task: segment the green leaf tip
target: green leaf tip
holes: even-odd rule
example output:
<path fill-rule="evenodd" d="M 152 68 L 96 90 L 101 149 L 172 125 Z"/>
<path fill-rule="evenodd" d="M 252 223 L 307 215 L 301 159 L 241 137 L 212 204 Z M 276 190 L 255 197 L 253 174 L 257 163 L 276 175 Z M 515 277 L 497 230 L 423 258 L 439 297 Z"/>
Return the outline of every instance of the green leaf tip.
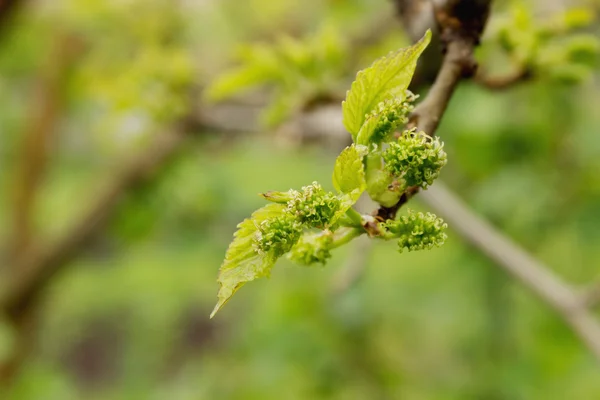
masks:
<path fill-rule="evenodd" d="M 217 304 L 211 314 L 211 319 L 218 311 L 245 283 L 261 277 L 268 276 L 277 258 L 277 252 L 282 250 L 280 246 L 285 246 L 287 242 L 293 240 L 293 232 L 287 232 L 289 237 L 284 237 L 284 231 L 277 232 L 278 236 L 265 238 L 263 232 L 267 224 L 279 224 L 280 230 L 282 226 L 291 227 L 279 221 L 285 214 L 285 205 L 279 204 L 268 204 L 253 213 L 250 217 L 238 224 L 238 229 L 234 235 L 234 239 L 227 249 L 224 262 L 221 266 L 218 279 L 220 285 Z"/>
<path fill-rule="evenodd" d="M 360 146 L 352 145 L 345 148 L 341 153 L 336 160 L 332 179 L 335 189 L 341 193 L 356 196 L 356 201 L 366 188 L 365 175 L 363 163 L 363 158 L 366 154 L 366 146 Z"/>
<path fill-rule="evenodd" d="M 276 203 L 284 204 L 293 199 L 297 192 L 294 190 L 290 190 L 286 192 L 274 191 L 270 191 L 263 193 L 259 193 L 260 196 L 269 201 Z"/>
<path fill-rule="evenodd" d="M 346 100 L 342 102 L 343 122 L 345 127 L 355 140 L 369 113 L 376 109 L 379 103 L 387 100 L 397 98 L 404 100 L 406 96 L 406 92 L 415 70 L 418 59 L 431 40 L 431 33 L 429 29 L 420 40 L 412 46 L 401 49 L 377 60 L 370 67 L 358 72 L 357 76 L 346 96 Z"/>

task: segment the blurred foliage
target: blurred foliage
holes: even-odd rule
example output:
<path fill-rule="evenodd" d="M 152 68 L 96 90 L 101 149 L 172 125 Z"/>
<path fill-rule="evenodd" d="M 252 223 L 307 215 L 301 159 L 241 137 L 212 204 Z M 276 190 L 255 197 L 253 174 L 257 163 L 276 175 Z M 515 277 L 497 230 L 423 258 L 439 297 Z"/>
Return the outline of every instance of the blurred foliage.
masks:
<path fill-rule="evenodd" d="M 591 7 L 574 7 L 541 16 L 536 15 L 536 11 L 530 2 L 519 0 L 511 0 L 508 9 L 495 20 L 488 31 L 488 36 L 491 41 L 497 41 L 500 46 L 507 54 L 515 68 L 529 71 L 533 74 L 547 80 L 568 83 L 579 83 L 592 77 L 594 69 L 600 66 L 600 38 L 589 28 L 597 19 L 596 13 Z"/>
<path fill-rule="evenodd" d="M 0 394 L 10 400 L 252 399 L 600 399 L 598 364 L 560 319 L 522 286 L 512 282 L 450 230 L 444 248 L 399 256 L 394 246 L 378 245 L 368 257 L 368 267 L 360 283 L 344 293 L 334 293 L 331 283 L 357 254 L 342 248 L 324 269 L 290 268 L 285 262 L 273 271 L 272 281 L 257 282 L 216 319 L 208 321 L 216 287 L 215 275 L 236 224 L 264 202 L 257 194 L 269 188 L 299 187 L 314 180 L 329 181 L 333 154 L 321 147 L 294 149 L 278 148 L 270 136 L 247 136 L 225 144 L 204 136 L 191 141 L 182 154 L 162 170 L 159 179 L 126 196 L 109 227 L 64 274 L 57 276 L 45 298 L 39 339 L 11 394 Z M 0 237 L 7 239 L 15 169 L 22 133 L 28 123 L 37 80 L 45 62 L 51 62 L 56 36 L 71 33 L 83 44 L 64 93 L 66 101 L 35 215 L 40 237 L 49 242 L 80 216 L 121 163 L 151 140 L 155 132 L 186 112 L 190 87 L 206 85 L 231 64 L 237 47 L 260 41 L 277 45 L 279 35 L 308 39 L 327 23 L 335 27 L 342 42 L 357 35 L 380 15 L 394 12 L 385 0 L 173 1 L 162 0 L 42 1 L 29 2 L 0 39 Z M 585 284 L 599 278 L 600 247 L 600 135 L 600 82 L 596 63 L 580 63 L 578 56 L 564 64 L 586 65 L 589 77 L 577 85 L 560 85 L 544 72 L 537 79 L 501 94 L 488 92 L 473 84 L 463 84 L 453 100 L 439 130 L 450 161 L 440 176 L 480 213 L 572 284 Z M 571 58 L 570 35 L 554 32 L 550 41 L 539 42 L 539 22 L 557 14 L 543 11 L 549 2 L 522 2 L 526 15 L 533 15 L 533 44 L 522 41 L 536 55 L 553 49 Z M 346 50 L 376 56 L 407 44 L 396 32 L 367 48 Z M 514 62 L 498 56 L 492 35 L 479 51 L 483 64 L 510 70 Z M 334 73 L 345 88 L 358 68 L 342 60 Z M 0 357 L 9 352 L 13 338 L 9 326 L 0 325 Z M 597 13 L 593 21 L 575 32 L 598 37 Z M 498 18 L 515 9 L 499 3 Z M 598 10 L 598 1 L 580 3 Z M 419 208 L 417 196 L 410 205 Z"/>
<path fill-rule="evenodd" d="M 272 85 L 275 92 L 263 114 L 263 120 L 267 126 L 275 126 L 299 111 L 308 103 L 316 103 L 334 99 L 343 88 L 340 84 L 343 80 L 349 55 L 347 43 L 343 40 L 341 30 L 331 25 L 326 25 L 316 34 L 303 40 L 284 35 L 277 37 L 275 44 L 257 44 L 241 46 L 238 55 L 241 66 L 218 77 L 206 90 L 206 97 L 214 101 L 229 97 L 249 87 L 265 84 Z"/>

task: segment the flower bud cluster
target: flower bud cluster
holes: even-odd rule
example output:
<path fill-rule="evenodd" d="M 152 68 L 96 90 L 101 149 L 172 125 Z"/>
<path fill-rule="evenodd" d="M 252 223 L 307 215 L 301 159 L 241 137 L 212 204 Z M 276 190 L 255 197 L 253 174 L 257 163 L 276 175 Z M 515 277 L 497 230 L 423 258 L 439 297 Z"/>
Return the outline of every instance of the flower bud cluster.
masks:
<path fill-rule="evenodd" d="M 441 246 L 445 241 L 447 237 L 444 231 L 448 226 L 442 219 L 431 213 L 415 212 L 408 209 L 408 215 L 402 216 L 397 220 L 387 222 L 382 225 L 392 237 L 398 238 L 399 251 L 402 252 L 405 247 L 410 251 L 426 249 L 430 249 L 435 246 Z"/>
<path fill-rule="evenodd" d="M 390 144 L 389 148 L 384 151 L 383 156 L 385 163 L 385 169 L 393 176 L 400 178 L 403 182 L 403 188 L 414 186 L 420 186 L 424 188 L 432 184 L 435 179 L 439 176 L 441 168 L 447 163 L 447 156 L 443 148 L 443 143 L 437 138 L 431 138 L 421 132 L 418 133 L 413 130 L 404 132 L 397 142 Z"/>
<path fill-rule="evenodd" d="M 298 241 L 302 233 L 302 226 L 293 215 L 284 214 L 276 217 L 267 219 L 261 222 L 257 226 L 257 231 L 254 238 L 254 246 L 257 252 L 263 254 L 271 251 L 276 258 L 289 251 Z"/>
<path fill-rule="evenodd" d="M 367 119 L 373 118 L 377 121 L 369 140 L 374 143 L 379 143 L 385 141 L 401 126 L 408 122 L 408 115 L 415 108 L 411 103 L 417 98 L 413 93 L 407 90 L 405 99 L 396 98 L 390 99 L 380 102 L 372 112 L 367 115 Z"/>
<path fill-rule="evenodd" d="M 325 231 L 317 234 L 310 234 L 304 235 L 292 249 L 288 256 L 290 260 L 303 265 L 309 266 L 318 263 L 325 265 L 326 261 L 332 256 L 330 251 L 333 243 L 333 234 L 329 231 Z"/>
<path fill-rule="evenodd" d="M 310 185 L 304 186 L 300 192 L 296 192 L 291 200 L 287 204 L 287 212 L 296 217 L 299 222 L 310 227 L 319 228 L 324 228 L 328 226 L 334 216 L 339 210 L 341 206 L 341 201 L 334 193 L 325 191 L 318 182 L 314 182 Z"/>

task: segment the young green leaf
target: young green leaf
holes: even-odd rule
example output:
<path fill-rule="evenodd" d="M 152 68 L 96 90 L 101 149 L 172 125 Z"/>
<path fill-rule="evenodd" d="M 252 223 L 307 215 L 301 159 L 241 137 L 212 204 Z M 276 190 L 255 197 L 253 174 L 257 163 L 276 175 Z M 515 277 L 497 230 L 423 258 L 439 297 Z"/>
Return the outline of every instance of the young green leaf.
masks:
<path fill-rule="evenodd" d="M 256 66 L 247 66 L 225 73 L 213 82 L 211 84 L 206 90 L 204 94 L 205 99 L 212 101 L 219 101 L 238 93 L 245 89 L 267 82 L 270 78 L 269 74 L 264 70 Z"/>
<path fill-rule="evenodd" d="M 404 100 L 405 92 L 413 76 L 417 60 L 430 41 L 432 33 L 428 30 L 422 39 L 412 46 L 397 51 L 377 60 L 369 67 L 359 72 L 356 79 L 347 93 L 346 100 L 342 103 L 343 119 L 344 125 L 355 139 L 368 114 L 382 101 L 398 97 Z"/>
<path fill-rule="evenodd" d="M 245 283 L 261 277 L 268 276 L 277 256 L 269 252 L 265 253 L 258 252 L 254 245 L 255 237 L 261 223 L 270 219 L 279 217 L 285 214 L 285 205 L 273 203 L 261 208 L 253 213 L 251 217 L 244 220 L 238 226 L 238 230 L 234 235 L 234 239 L 227 250 L 224 262 L 221 266 L 218 279 L 220 286 L 218 294 L 218 302 L 211 314 L 211 319 L 218 311 L 233 295 Z"/>
<path fill-rule="evenodd" d="M 361 195 L 366 189 L 366 184 L 364 166 L 362 160 L 367 152 L 367 147 L 353 144 L 343 150 L 336 160 L 332 179 L 335 189 L 339 192 L 340 206 L 338 210 L 333 216 L 332 221 L 336 222 L 357 202 Z"/>
<path fill-rule="evenodd" d="M 269 201 L 276 203 L 285 204 L 299 195 L 298 191 L 291 189 L 287 192 L 275 191 L 270 191 L 260 194 L 263 198 Z"/>
<path fill-rule="evenodd" d="M 216 78 L 206 89 L 203 95 L 206 100 L 211 101 L 219 101 L 230 97 L 246 89 L 267 83 L 283 79 L 284 71 L 281 70 L 278 58 L 277 53 L 274 49 L 264 44 L 256 44 L 251 46 L 244 46 L 239 49 L 240 66 L 224 73 Z"/>
<path fill-rule="evenodd" d="M 356 197 L 355 202 L 358 198 L 366 188 L 365 175 L 362 159 L 364 155 L 358 148 L 365 148 L 362 146 L 351 145 L 343 150 L 336 160 L 333 175 L 333 184 L 336 190 L 344 194 L 348 194 Z"/>

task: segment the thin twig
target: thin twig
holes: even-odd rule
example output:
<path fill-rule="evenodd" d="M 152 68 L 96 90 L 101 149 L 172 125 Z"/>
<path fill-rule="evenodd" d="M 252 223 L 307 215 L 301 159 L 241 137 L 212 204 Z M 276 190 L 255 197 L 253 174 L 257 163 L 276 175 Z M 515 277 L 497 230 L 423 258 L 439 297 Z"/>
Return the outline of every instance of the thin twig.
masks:
<path fill-rule="evenodd" d="M 38 193 L 38 188 L 42 180 L 48 157 L 48 150 L 53 136 L 56 132 L 64 100 L 64 86 L 70 67 L 79 48 L 76 38 L 66 34 L 61 34 L 57 36 L 56 49 L 49 54 L 49 58 L 41 69 L 31 111 L 31 117 L 23 135 L 21 154 L 19 158 L 19 167 L 15 176 L 14 186 L 15 190 L 12 229 L 9 248 L 11 252 L 10 257 L 14 263 L 17 258 L 26 253 L 34 235 L 33 222 L 34 207 Z"/>
<path fill-rule="evenodd" d="M 24 1 L 20 0 L 0 0 L 0 29 L 4 29 L 6 22 L 10 20 L 14 13 L 18 8 Z"/>
<path fill-rule="evenodd" d="M 435 17 L 438 25 L 442 42 L 445 46 L 445 54 L 440 69 L 432 86 L 426 97 L 414 110 L 409 121 L 408 128 L 415 128 L 429 135 L 434 136 L 458 84 L 464 78 L 471 77 L 476 70 L 477 65 L 473 55 L 475 47 L 479 44 L 479 39 L 488 17 L 491 0 L 449 0 L 443 4 L 434 6 Z M 397 204 L 391 207 L 382 207 L 377 211 L 377 215 L 386 215 L 393 218 L 400 207 L 407 199 L 404 195 Z M 411 197 L 417 192 L 419 188 L 409 188 Z"/>
<path fill-rule="evenodd" d="M 458 84 L 464 76 L 466 62 L 463 60 L 471 60 L 473 47 L 464 42 L 454 41 L 448 44 L 448 48 L 437 77 L 428 94 L 422 102 L 416 107 L 411 116 L 410 125 L 415 127 L 431 136 L 434 135 L 443 115 Z"/>
<path fill-rule="evenodd" d="M 17 334 L 15 345 L 11 357 L 0 363 L 0 383 L 7 387 L 12 382 L 30 349 L 30 342 L 35 336 L 35 325 L 38 308 L 38 300 L 53 277 L 67 267 L 70 263 L 83 249 L 86 243 L 98 233 L 115 210 L 118 202 L 125 193 L 151 178 L 162 164 L 182 147 L 188 128 L 181 126 L 158 137 L 156 141 L 135 158 L 119 172 L 114 175 L 104 191 L 98 196 L 90 209 L 57 241 L 44 248 L 35 246 L 23 256 L 16 259 L 0 299 L 0 309 L 11 322 Z"/>
<path fill-rule="evenodd" d="M 95 235 L 105 223 L 114 210 L 116 205 L 125 192 L 129 191 L 153 177 L 159 168 L 182 147 L 188 132 L 192 130 L 188 123 L 182 123 L 176 127 L 158 136 L 154 142 L 142 151 L 113 176 L 102 193 L 96 196 L 96 200 L 90 208 L 59 240 L 45 248 L 30 253 L 18 266 L 17 272 L 4 292 L 0 302 L 0 309 L 4 310 L 8 315 L 18 315 L 35 300 L 52 277 L 68 264 L 80 251 L 85 243 Z"/>
<path fill-rule="evenodd" d="M 580 295 L 583 303 L 588 307 L 592 308 L 598 306 L 600 303 L 600 282 L 595 282 L 588 287 L 581 291 Z"/>
<path fill-rule="evenodd" d="M 513 71 L 505 75 L 493 76 L 488 74 L 480 69 L 472 80 L 476 83 L 489 90 L 496 91 L 505 90 L 513 87 L 521 83 L 529 81 L 533 78 L 533 73 L 528 68 L 517 68 Z"/>
<path fill-rule="evenodd" d="M 518 245 L 495 229 L 495 228 L 472 212 L 461 200 L 440 182 L 439 181 L 426 191 L 422 191 L 420 197 L 433 209 L 445 218 L 456 232 L 482 252 L 510 275 L 518 280 L 531 290 L 554 309 L 579 337 L 600 361 L 600 323 L 596 320 L 582 301 L 574 288 L 565 283 L 548 268 L 529 254 Z"/>
<path fill-rule="evenodd" d="M 34 223 L 35 205 L 39 195 L 39 188 L 47 165 L 49 147 L 57 128 L 64 101 L 64 88 L 70 69 L 81 49 L 79 41 L 71 34 L 59 33 L 56 38 L 55 47 L 40 70 L 37 86 L 31 109 L 31 118 L 24 130 L 19 165 L 15 174 L 14 189 L 14 199 L 11 230 L 8 240 L 8 265 L 1 270 L 10 279 L 20 274 L 21 262 L 33 251 L 32 246 L 35 234 Z M 25 357 L 35 335 L 37 323 L 37 310 L 29 309 L 17 314 L 13 313 L 6 316 L 15 334 L 15 342 L 11 352 L 0 363 L 0 384 L 9 384 Z"/>

